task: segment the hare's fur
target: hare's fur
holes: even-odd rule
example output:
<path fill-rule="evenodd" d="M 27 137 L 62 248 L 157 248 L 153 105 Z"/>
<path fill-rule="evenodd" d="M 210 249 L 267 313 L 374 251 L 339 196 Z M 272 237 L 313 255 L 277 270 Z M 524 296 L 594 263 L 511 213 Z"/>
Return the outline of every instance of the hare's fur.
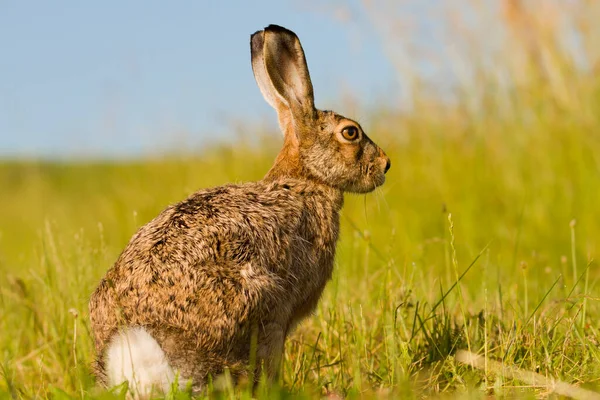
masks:
<path fill-rule="evenodd" d="M 128 381 L 129 387 L 133 393 L 141 397 L 147 397 L 154 393 L 168 392 L 175 379 L 175 373 L 169 363 L 164 352 L 159 345 L 145 329 L 141 327 L 126 328 L 113 336 L 106 352 L 106 373 L 109 382 L 118 383 Z M 184 384 L 179 386 L 183 388 Z"/>
<path fill-rule="evenodd" d="M 96 374 L 102 383 L 112 385 L 128 380 L 142 389 L 153 386 L 165 390 L 177 374 L 183 382 L 191 380 L 194 391 L 200 390 L 208 378 L 228 371 L 234 379 L 265 373 L 271 377 L 277 373 L 286 337 L 298 322 L 313 311 L 332 272 L 339 229 L 339 213 L 343 203 L 343 191 L 367 192 L 384 183 L 390 159 L 366 135 L 357 123 L 332 112 L 314 109 L 311 83 L 300 42 L 292 32 L 276 25 L 252 35 L 252 65 L 257 82 L 266 100 L 276 109 L 284 136 L 284 145 L 272 168 L 262 181 L 217 187 L 196 192 L 185 200 L 166 209 L 136 233 L 111 269 L 107 273 L 90 299 L 90 315 L 97 351 Z M 253 358 L 257 369 L 249 372 L 248 365 Z M 125 349 L 137 351 L 127 355 Z"/>
<path fill-rule="evenodd" d="M 170 207 L 138 231 L 93 295 L 90 306 L 98 354 L 104 354 L 106 346 L 121 326 L 142 326 L 158 341 L 174 368 L 184 377 L 193 377 L 195 383 L 203 383 L 209 373 L 218 374 L 228 367 L 234 375 L 246 373 L 240 360 L 248 360 L 252 333 L 258 337 L 257 355 L 263 360 L 278 359 L 284 338 L 290 328 L 313 309 L 331 273 L 339 223 L 338 212 L 342 204 L 341 192 L 294 179 L 273 181 L 224 186 L 199 192 L 182 202 Z M 100 372 L 104 370 L 102 357 L 99 361 Z M 323 231 L 321 223 L 329 228 Z"/>

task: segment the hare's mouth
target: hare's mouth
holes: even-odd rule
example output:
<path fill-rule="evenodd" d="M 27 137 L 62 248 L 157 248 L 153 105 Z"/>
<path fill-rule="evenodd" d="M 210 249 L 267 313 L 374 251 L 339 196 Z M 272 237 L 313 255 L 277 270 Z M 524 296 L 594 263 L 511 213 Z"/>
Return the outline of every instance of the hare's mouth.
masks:
<path fill-rule="evenodd" d="M 381 171 L 376 171 L 378 172 L 373 175 L 373 179 L 372 180 L 374 185 L 372 190 L 373 190 L 378 187 L 383 185 L 385 182 L 385 173 Z"/>
<path fill-rule="evenodd" d="M 385 181 L 385 173 L 388 171 L 380 165 L 374 162 L 370 164 L 368 171 L 368 177 L 373 181 L 374 185 L 375 185 L 373 189 L 377 187 L 382 185 Z"/>
<path fill-rule="evenodd" d="M 361 178 L 346 187 L 345 190 L 346 191 L 354 193 L 366 193 L 370 192 L 374 190 L 385 183 L 385 172 L 374 163 L 369 165 L 367 169 L 365 174 L 363 174 Z"/>
<path fill-rule="evenodd" d="M 385 176 L 382 174 L 375 179 L 365 179 L 360 185 L 355 185 L 347 191 L 357 193 L 368 193 L 374 191 L 378 187 L 382 185 L 385 181 Z"/>

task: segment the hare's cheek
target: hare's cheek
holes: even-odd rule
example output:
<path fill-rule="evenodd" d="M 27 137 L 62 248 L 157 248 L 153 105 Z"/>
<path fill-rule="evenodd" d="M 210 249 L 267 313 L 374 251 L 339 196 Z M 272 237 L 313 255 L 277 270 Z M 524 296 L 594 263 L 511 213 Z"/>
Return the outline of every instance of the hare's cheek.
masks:
<path fill-rule="evenodd" d="M 344 161 L 344 164 L 349 165 L 355 165 L 358 163 L 360 163 L 363 157 L 363 151 L 359 145 L 355 144 L 347 143 L 339 144 L 339 148 L 337 150 L 338 153 Z"/>

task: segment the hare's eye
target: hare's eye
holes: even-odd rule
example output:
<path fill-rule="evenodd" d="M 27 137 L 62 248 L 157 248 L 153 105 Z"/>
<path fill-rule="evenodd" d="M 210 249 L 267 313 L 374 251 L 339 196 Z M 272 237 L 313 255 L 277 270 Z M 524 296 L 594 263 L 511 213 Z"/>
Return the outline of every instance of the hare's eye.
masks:
<path fill-rule="evenodd" d="M 352 126 L 347 126 L 349 127 L 345 127 L 342 131 L 342 135 L 344 139 L 352 141 L 357 139 L 359 135 L 358 133 L 358 129 L 356 127 Z"/>

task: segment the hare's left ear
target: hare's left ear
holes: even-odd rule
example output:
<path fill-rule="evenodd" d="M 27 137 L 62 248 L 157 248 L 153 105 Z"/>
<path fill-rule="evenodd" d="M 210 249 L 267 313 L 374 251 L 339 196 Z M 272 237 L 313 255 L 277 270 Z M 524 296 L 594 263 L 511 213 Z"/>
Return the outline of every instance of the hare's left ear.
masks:
<path fill-rule="evenodd" d="M 264 57 L 264 31 L 256 31 L 251 37 L 251 60 L 253 72 L 259 88 L 265 99 L 278 113 L 285 111 L 289 111 L 289 107 L 286 101 L 276 91 L 266 69 Z"/>
<path fill-rule="evenodd" d="M 271 25 L 264 30 L 252 36 L 252 63 L 256 79 L 265 98 L 271 105 L 279 111 L 281 106 L 288 108 L 294 118 L 314 113 L 314 102 L 313 89 L 303 50 L 298 37 L 291 31 L 276 25 Z M 262 45 L 262 49 L 258 48 Z"/>

